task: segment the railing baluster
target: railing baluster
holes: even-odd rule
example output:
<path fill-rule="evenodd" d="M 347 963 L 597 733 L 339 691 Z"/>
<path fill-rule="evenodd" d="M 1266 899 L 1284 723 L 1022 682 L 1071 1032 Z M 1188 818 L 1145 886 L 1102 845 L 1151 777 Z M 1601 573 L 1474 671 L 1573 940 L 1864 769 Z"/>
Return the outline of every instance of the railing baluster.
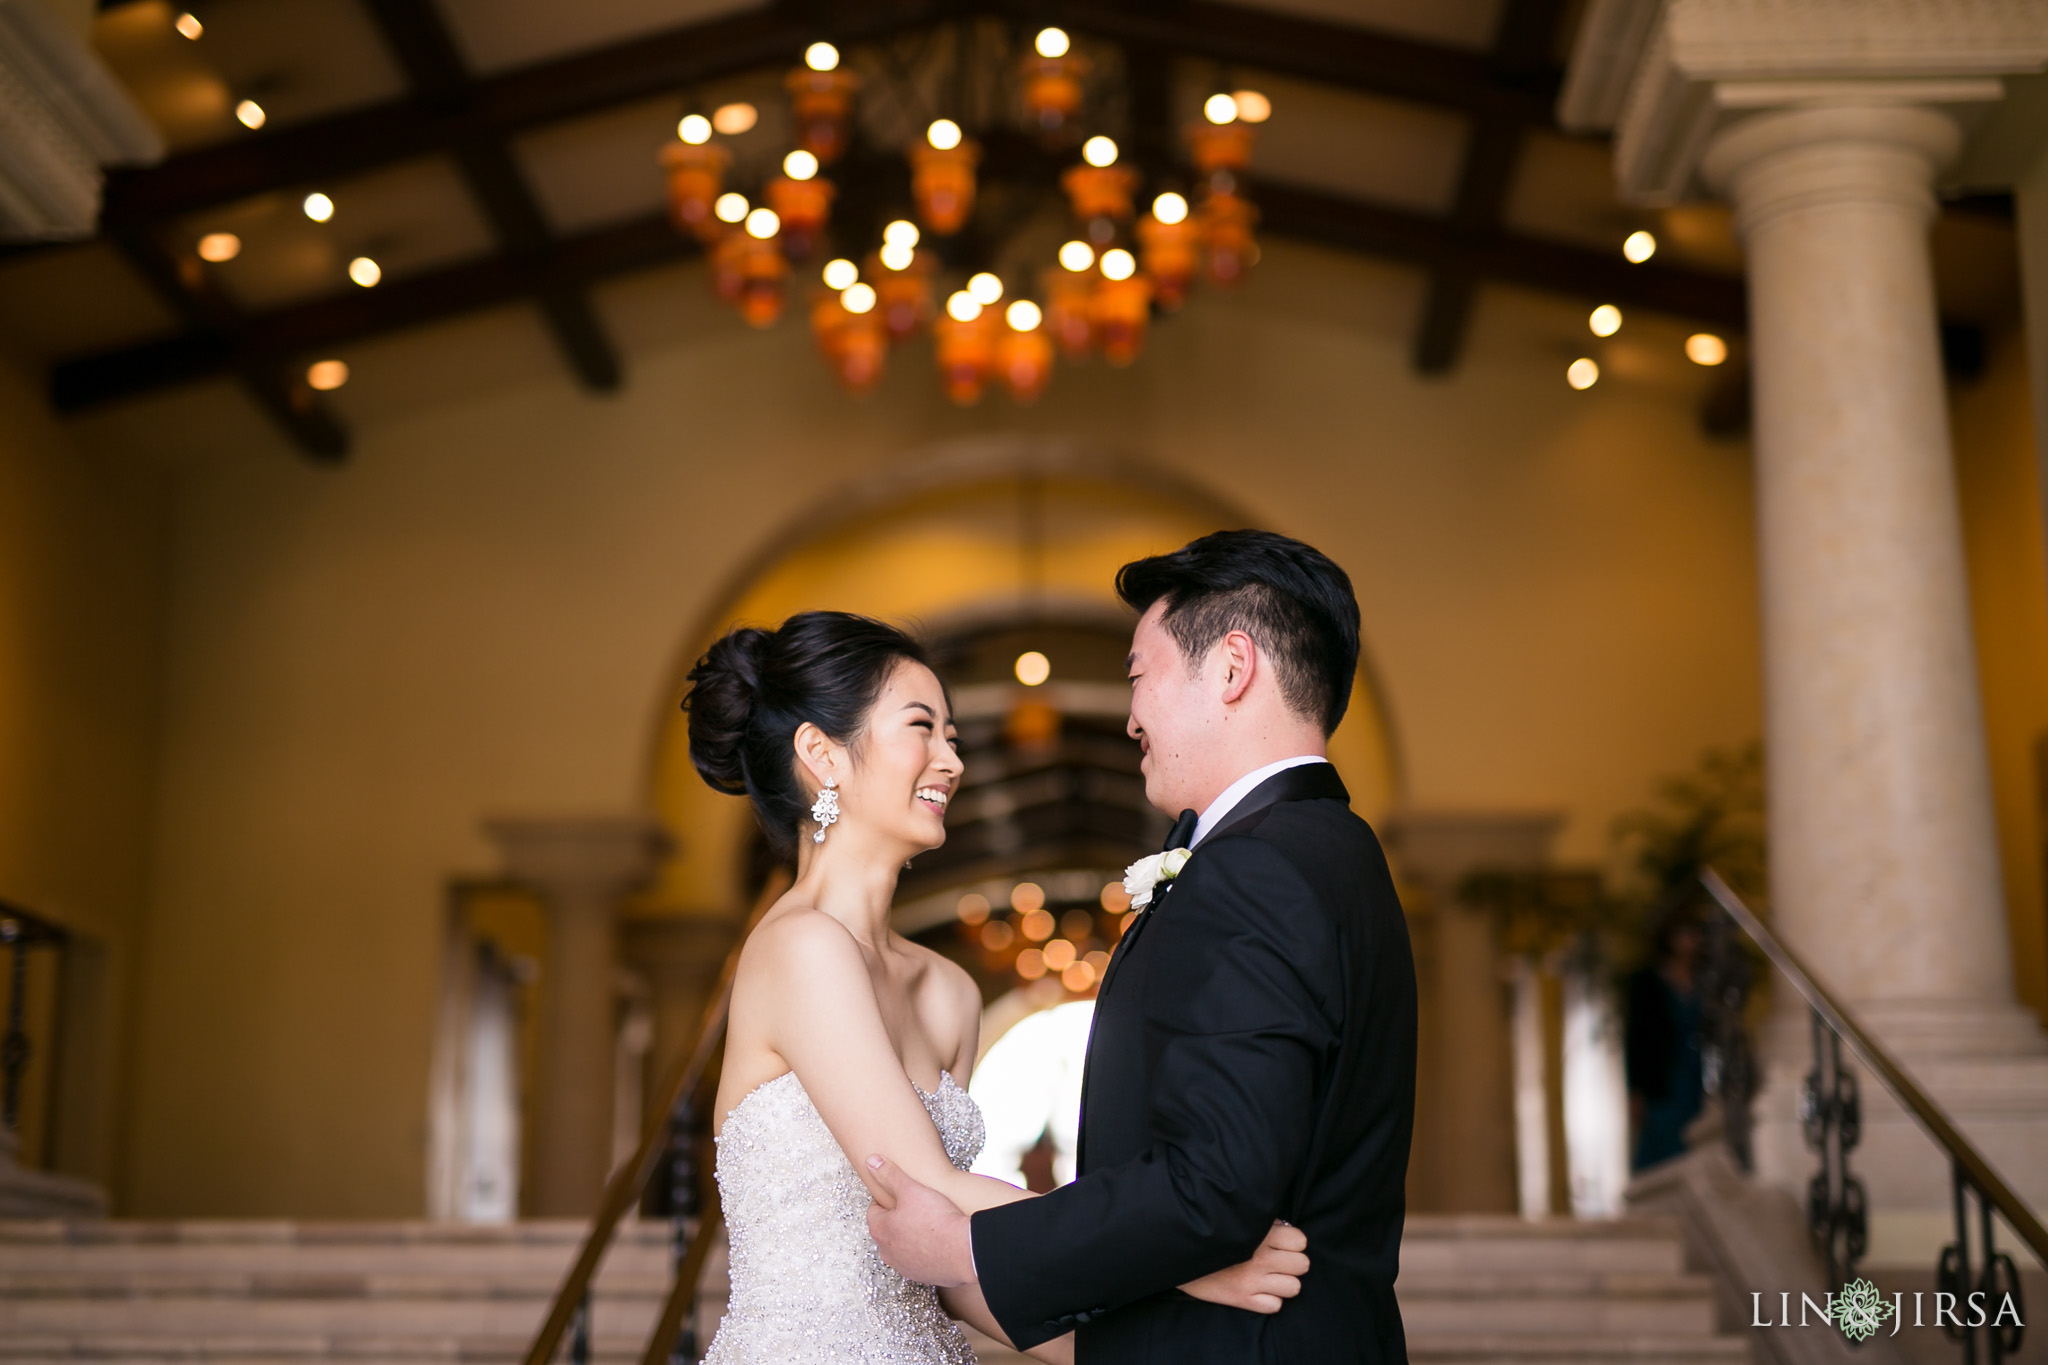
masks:
<path fill-rule="evenodd" d="M 578 1303 L 571 1325 L 570 1338 L 570 1359 L 573 1365 L 589 1365 L 591 1357 L 592 1311 L 591 1293 L 587 1288 Z"/>
<path fill-rule="evenodd" d="M 1864 1186 L 1849 1170 L 1848 1154 L 1860 1141 L 1860 1094 L 1857 1073 L 1844 1063 L 1845 1044 L 1910 1113 L 1951 1161 L 1955 1240 L 1942 1249 L 1936 1272 L 1937 1326 L 1963 1349 L 1964 1365 L 1977 1365 L 1977 1328 L 1969 1326 L 1971 1292 L 1982 1294 L 1987 1362 L 1995 1365 L 2017 1352 L 2025 1334 L 2021 1281 L 2012 1257 L 1996 1250 L 1994 1219 L 2001 1215 L 2036 1256 L 2048 1261 L 2048 1232 L 1934 1102 L 1881 1046 L 1874 1042 L 1715 872 L 1708 868 L 1700 879 L 1711 897 L 1810 1006 L 1814 1062 L 1800 1094 L 1800 1117 L 1806 1141 L 1820 1154 L 1821 1166 L 1808 1187 L 1808 1219 L 1817 1249 L 1826 1257 L 1831 1293 L 1850 1280 L 1867 1249 L 1868 1221 Z M 1972 1274 L 1969 1216 L 1969 1194 L 1976 1194 L 1980 1222 L 1978 1274 Z M 1728 1065 L 1725 1058 L 1712 1072 L 1728 1110 Z M 1709 932 L 1714 981 L 1729 958 Z M 2015 1321 L 1999 1325 L 2000 1310 L 2009 1296 Z M 1954 1310 L 1944 1319 L 1940 1296 L 1950 1296 Z M 1729 1122 L 1729 1144 L 1736 1147 L 1736 1128 Z"/>
<path fill-rule="evenodd" d="M 14 920 L 0 924 L 0 940 L 6 943 L 10 956 L 9 977 L 10 989 L 5 1040 L 0 1042 L 0 1101 L 0 1122 L 11 1132 L 19 1132 L 20 1087 L 33 1050 L 24 1030 L 27 946 L 24 929 Z"/>

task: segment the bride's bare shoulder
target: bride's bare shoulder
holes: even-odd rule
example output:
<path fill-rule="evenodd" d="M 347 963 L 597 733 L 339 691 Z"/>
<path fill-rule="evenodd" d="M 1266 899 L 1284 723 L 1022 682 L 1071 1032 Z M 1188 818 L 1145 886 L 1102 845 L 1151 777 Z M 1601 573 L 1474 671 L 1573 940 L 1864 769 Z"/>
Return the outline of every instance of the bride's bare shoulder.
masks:
<path fill-rule="evenodd" d="M 773 908 L 751 932 L 741 954 L 739 973 L 780 976 L 788 972 L 856 972 L 865 980 L 866 970 L 857 941 L 839 920 L 806 904 L 784 903 Z"/>

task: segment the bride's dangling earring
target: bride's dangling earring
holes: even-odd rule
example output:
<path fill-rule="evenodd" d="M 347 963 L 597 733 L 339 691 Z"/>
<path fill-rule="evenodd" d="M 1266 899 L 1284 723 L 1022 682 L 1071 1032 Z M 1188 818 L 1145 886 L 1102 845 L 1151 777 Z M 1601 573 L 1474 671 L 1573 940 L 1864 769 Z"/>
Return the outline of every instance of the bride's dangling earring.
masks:
<path fill-rule="evenodd" d="M 813 843 L 823 844 L 826 836 L 826 830 L 839 819 L 839 803 L 835 778 L 828 775 L 811 808 L 811 818 L 819 826 L 812 836 Z"/>

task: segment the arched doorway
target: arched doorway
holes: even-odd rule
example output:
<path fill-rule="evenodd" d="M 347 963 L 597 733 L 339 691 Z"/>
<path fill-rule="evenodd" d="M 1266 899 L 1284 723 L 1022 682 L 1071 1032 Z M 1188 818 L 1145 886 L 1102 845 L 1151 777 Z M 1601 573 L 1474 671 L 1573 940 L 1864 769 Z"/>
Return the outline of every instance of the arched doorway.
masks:
<path fill-rule="evenodd" d="M 970 702 L 978 724 L 989 724 L 1034 695 L 1054 705 L 1062 731 L 1114 739 L 1122 730 L 1107 688 L 1123 689 L 1122 647 L 1131 620 L 1111 588 L 1118 566 L 1217 529 L 1253 524 L 1243 512 L 1179 476 L 1119 453 L 1057 438 L 998 437 L 947 443 L 892 475 L 833 492 L 745 564 L 681 643 L 650 746 L 649 801 L 680 847 L 646 904 L 658 913 L 726 915 L 747 902 L 753 824 L 742 800 L 710 791 L 689 764 L 685 721 L 678 708 L 688 669 L 717 636 L 737 624 L 773 624 L 800 610 L 830 608 L 860 612 L 913 627 L 937 645 L 964 716 Z M 1394 729 L 1367 655 L 1347 717 L 1330 747 L 1360 813 L 1371 820 L 1398 803 L 1404 783 Z M 978 850 L 978 861 L 943 849 L 905 879 L 906 903 L 982 877 L 1020 873 L 1044 853 L 959 839 Z M 1025 688 L 1008 670 L 1025 647 L 1047 653 L 1054 669 L 1045 690 Z M 1115 848 L 1147 851 L 1143 812 L 1131 810 L 1139 824 L 1116 828 Z"/>

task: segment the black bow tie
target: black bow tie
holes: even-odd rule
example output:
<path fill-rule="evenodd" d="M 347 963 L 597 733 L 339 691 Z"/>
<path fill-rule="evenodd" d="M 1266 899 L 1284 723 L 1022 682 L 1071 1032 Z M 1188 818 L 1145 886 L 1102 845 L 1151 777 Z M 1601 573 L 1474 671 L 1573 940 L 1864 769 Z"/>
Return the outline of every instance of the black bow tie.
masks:
<path fill-rule="evenodd" d="M 1199 818 L 1197 812 L 1191 809 L 1186 809 L 1181 812 L 1162 846 L 1162 852 L 1177 849 L 1188 849 L 1196 830 Z"/>

